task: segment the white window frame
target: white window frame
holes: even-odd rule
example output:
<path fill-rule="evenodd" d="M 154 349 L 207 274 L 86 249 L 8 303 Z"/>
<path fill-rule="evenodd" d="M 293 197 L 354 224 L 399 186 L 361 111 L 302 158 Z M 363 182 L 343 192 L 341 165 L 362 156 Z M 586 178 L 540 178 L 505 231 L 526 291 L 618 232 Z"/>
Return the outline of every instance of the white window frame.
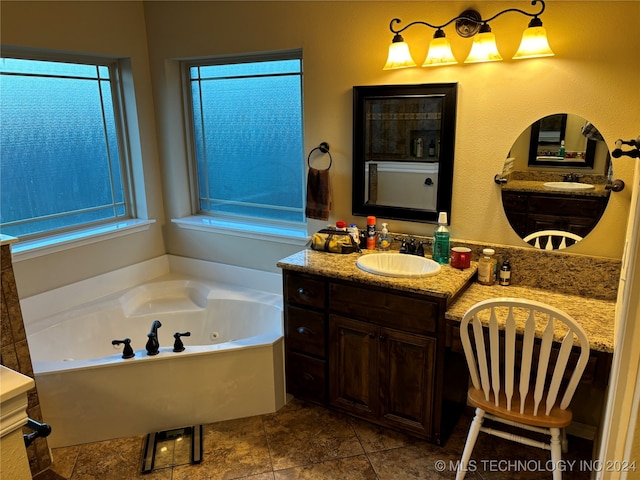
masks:
<path fill-rule="evenodd" d="M 69 54 L 49 51 L 3 48 L 1 57 L 41 61 L 108 65 L 113 64 L 111 81 L 112 95 L 114 99 L 114 113 L 116 117 L 116 127 L 119 138 L 119 152 L 125 204 L 127 212 L 126 216 L 108 219 L 94 223 L 81 224 L 74 227 L 27 236 L 23 241 L 18 237 L 18 242 L 13 244 L 12 251 L 16 262 L 82 246 L 147 230 L 156 220 L 140 218 L 134 193 L 134 183 L 132 161 L 133 156 L 129 142 L 130 130 L 130 124 L 127 120 L 127 116 L 132 110 L 135 117 L 135 108 L 131 109 L 127 108 L 127 102 L 135 101 L 134 94 L 125 92 L 125 84 L 133 84 L 129 59 L 86 54 Z M 137 125 L 137 118 L 132 118 L 131 125 Z M 139 151 L 137 156 L 141 162 L 141 156 Z"/>
<path fill-rule="evenodd" d="M 186 126 L 186 139 L 192 215 L 170 220 L 182 229 L 202 231 L 262 240 L 266 240 L 297 245 L 304 245 L 308 240 L 306 217 L 302 222 L 289 222 L 221 214 L 200 212 L 198 182 L 194 141 L 193 106 L 191 100 L 191 83 L 188 69 L 193 66 L 238 63 L 249 63 L 259 61 L 298 59 L 302 62 L 302 50 L 289 50 L 280 52 L 241 55 L 206 57 L 191 59 L 180 62 L 180 68 L 184 111 L 183 115 Z M 303 104 L 304 92 L 302 83 L 303 77 L 303 71 L 301 68 L 301 101 Z M 304 194 L 305 170 L 303 164 L 301 180 Z M 299 161 L 304 162 L 303 151 Z"/>

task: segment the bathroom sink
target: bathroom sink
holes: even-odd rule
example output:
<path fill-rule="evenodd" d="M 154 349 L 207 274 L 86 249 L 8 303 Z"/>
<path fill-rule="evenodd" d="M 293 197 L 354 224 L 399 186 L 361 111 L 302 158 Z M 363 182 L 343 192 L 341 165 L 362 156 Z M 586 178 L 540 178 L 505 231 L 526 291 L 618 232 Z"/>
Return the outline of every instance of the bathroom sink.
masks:
<path fill-rule="evenodd" d="M 370 273 L 384 276 L 395 277 L 423 277 L 436 275 L 441 271 L 441 266 L 433 260 L 418 256 L 405 254 L 393 253 L 377 253 L 375 254 L 365 254 L 358 258 L 357 262 L 357 266 L 361 269 Z"/>
<path fill-rule="evenodd" d="M 594 185 L 590 184 L 575 182 L 547 182 L 542 185 L 546 188 L 553 190 L 566 190 L 571 191 L 588 190 L 596 188 Z"/>

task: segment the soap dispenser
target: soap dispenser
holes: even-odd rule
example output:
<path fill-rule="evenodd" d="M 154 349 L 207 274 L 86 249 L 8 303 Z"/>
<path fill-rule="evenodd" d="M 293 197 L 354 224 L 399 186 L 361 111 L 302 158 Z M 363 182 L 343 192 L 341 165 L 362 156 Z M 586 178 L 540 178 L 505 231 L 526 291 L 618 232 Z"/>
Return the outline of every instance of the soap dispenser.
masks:
<path fill-rule="evenodd" d="M 390 248 L 391 242 L 388 230 L 388 223 L 382 223 L 382 229 L 378 237 L 378 244 L 379 250 L 384 251 L 388 251 Z"/>

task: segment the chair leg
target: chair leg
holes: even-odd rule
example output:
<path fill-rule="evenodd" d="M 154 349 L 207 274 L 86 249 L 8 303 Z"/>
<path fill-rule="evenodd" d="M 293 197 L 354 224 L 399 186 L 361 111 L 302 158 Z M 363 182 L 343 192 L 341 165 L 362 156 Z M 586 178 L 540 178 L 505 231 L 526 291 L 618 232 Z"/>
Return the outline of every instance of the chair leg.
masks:
<path fill-rule="evenodd" d="M 562 480 L 562 475 L 561 465 L 562 449 L 560 439 L 561 432 L 559 428 L 551 428 L 550 431 L 551 439 L 550 443 L 552 466 L 553 464 L 553 480 Z"/>
<path fill-rule="evenodd" d="M 566 432 L 566 428 L 562 428 L 561 431 L 561 437 L 562 453 L 565 454 L 568 452 L 568 440 Z"/>
<path fill-rule="evenodd" d="M 456 480 L 463 480 L 466 474 L 469 461 L 484 419 L 484 410 L 476 407 L 474 418 L 470 426 L 468 434 L 463 451 L 462 457 L 456 474 Z"/>

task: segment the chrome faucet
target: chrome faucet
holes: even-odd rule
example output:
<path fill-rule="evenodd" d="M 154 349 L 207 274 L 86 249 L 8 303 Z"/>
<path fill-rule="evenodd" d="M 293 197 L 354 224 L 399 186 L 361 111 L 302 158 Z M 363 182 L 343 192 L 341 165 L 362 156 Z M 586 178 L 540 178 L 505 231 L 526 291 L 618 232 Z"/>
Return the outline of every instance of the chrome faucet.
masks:
<path fill-rule="evenodd" d="M 157 329 L 163 326 L 159 320 L 155 320 L 152 324 L 151 330 L 148 336 L 148 340 L 146 346 L 147 355 L 151 356 L 159 354 L 159 343 L 157 333 Z"/>

